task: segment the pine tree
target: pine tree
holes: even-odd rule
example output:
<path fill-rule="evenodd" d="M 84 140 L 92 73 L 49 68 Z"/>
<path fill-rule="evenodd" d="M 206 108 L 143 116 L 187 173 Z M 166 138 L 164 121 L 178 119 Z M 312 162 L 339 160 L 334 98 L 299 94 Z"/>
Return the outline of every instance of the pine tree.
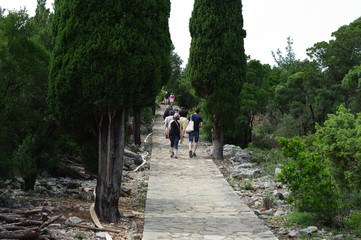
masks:
<path fill-rule="evenodd" d="M 223 140 L 225 127 L 234 123 L 236 114 L 239 109 L 239 96 L 246 72 L 246 57 L 244 51 L 244 46 L 245 30 L 243 29 L 242 0 L 226 0 L 222 1 L 212 0 L 195 0 L 194 7 L 190 21 L 190 31 L 192 39 L 191 44 L 189 61 L 190 69 L 190 77 L 192 84 L 198 95 L 206 99 L 206 109 L 212 117 L 213 131 L 213 135 L 214 157 L 218 159 L 223 158 Z"/>

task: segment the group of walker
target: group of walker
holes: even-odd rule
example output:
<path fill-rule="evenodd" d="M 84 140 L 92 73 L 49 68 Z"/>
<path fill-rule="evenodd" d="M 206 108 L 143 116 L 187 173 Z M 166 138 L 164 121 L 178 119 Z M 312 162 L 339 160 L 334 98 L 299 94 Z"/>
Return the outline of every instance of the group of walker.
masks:
<path fill-rule="evenodd" d="M 171 158 L 173 157 L 177 159 L 178 147 L 179 142 L 182 143 L 186 132 L 189 136 L 188 135 L 189 143 L 189 158 L 195 157 L 199 139 L 199 129 L 203 127 L 203 118 L 199 115 L 200 109 L 198 108 L 195 109 L 193 114 L 188 115 L 188 113 L 183 106 L 181 110 L 177 113 L 173 107 L 172 103 L 164 112 L 163 116 L 164 120 L 164 134 L 166 138 L 170 140 L 170 148 Z M 188 131 L 187 128 L 191 121 L 193 124 L 193 131 Z M 192 145 L 194 140 L 194 146 Z"/>

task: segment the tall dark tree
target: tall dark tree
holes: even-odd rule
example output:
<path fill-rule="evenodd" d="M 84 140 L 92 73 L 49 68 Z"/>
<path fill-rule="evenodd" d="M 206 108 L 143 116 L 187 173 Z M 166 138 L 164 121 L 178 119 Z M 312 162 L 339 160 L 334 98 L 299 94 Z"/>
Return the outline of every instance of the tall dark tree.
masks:
<path fill-rule="evenodd" d="M 128 33 L 126 37 L 126 44 L 127 50 L 131 55 L 129 60 L 129 64 L 126 69 L 125 76 L 131 80 L 138 83 L 135 89 L 131 99 L 129 99 L 133 104 L 133 109 L 135 137 L 135 144 L 141 145 L 140 133 L 141 111 L 146 107 L 153 107 L 155 99 L 164 84 L 169 81 L 171 74 L 171 64 L 170 59 L 171 47 L 171 43 L 169 31 L 168 20 L 170 12 L 170 1 L 163 1 L 149 0 L 147 1 L 126 1 L 128 12 L 125 21 L 125 27 Z"/>
<path fill-rule="evenodd" d="M 25 10 L 19 11 L 10 11 L 7 17 L 0 15 L 0 126 L 0 138 L 1 148 L 5 150 L 0 149 L 0 175 L 5 178 L 19 174 L 24 178 L 26 190 L 33 188 L 37 174 L 48 167 L 50 163 L 48 148 L 45 145 L 44 137 L 51 133 L 53 130 L 49 121 L 46 100 L 48 77 L 48 66 L 50 58 L 50 54 L 39 42 L 35 41 L 37 26 L 33 24 Z M 49 138 L 45 140 L 50 144 Z"/>
<path fill-rule="evenodd" d="M 101 2 L 89 0 L 81 1 L 55 0 L 55 14 L 53 24 L 56 39 L 51 62 L 49 92 L 48 102 L 62 125 L 68 126 L 74 129 L 87 127 L 89 131 L 96 125 L 96 134 L 98 141 L 98 175 L 96 193 L 95 210 L 101 219 L 110 222 L 117 222 L 119 215 L 118 204 L 124 159 L 125 117 L 128 110 L 137 104 L 132 96 L 139 94 L 139 89 L 146 89 L 153 94 L 153 82 L 165 76 L 164 72 L 168 69 L 169 53 L 165 54 L 170 49 L 170 45 L 168 29 L 165 33 L 164 22 L 168 20 L 169 10 L 169 2 L 149 1 L 149 5 L 145 3 L 146 8 L 134 9 L 134 1 L 111 1 Z M 151 32 L 156 17 L 162 18 L 161 26 L 154 31 L 154 37 L 160 42 L 156 43 L 142 32 Z M 143 51 L 147 50 L 143 45 L 148 45 L 154 50 L 153 55 L 146 52 L 144 58 L 138 53 L 136 40 L 140 42 Z M 145 79 L 147 72 L 139 69 L 143 67 L 150 71 L 152 76 L 146 86 Z M 144 98 L 143 105 L 150 102 L 148 98 Z M 152 16 L 144 20 L 148 14 Z M 157 51 L 161 52 L 155 56 Z M 155 69 L 151 68 L 158 65 Z"/>
<path fill-rule="evenodd" d="M 214 157 L 218 159 L 223 158 L 223 146 L 224 132 L 226 125 L 232 125 L 235 119 L 236 113 L 239 108 L 239 97 L 246 72 L 246 57 L 244 51 L 244 40 L 246 33 L 243 27 L 242 4 L 242 0 L 227 0 L 223 1 L 213 0 L 195 0 L 194 6 L 190 22 L 190 31 L 192 39 L 191 44 L 189 61 L 190 69 L 190 79 L 198 95 L 205 98 L 207 111 L 212 116 L 213 132 Z"/>

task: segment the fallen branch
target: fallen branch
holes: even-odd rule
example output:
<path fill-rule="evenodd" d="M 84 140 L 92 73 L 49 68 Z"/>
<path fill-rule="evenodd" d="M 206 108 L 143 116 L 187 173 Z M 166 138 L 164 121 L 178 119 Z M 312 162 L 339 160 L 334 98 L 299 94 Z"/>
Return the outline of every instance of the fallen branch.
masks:
<path fill-rule="evenodd" d="M 59 216 L 54 216 L 52 217 L 47 221 L 42 224 L 39 228 L 39 230 L 40 230 L 45 227 L 51 224 L 56 221 L 60 218 L 61 218 L 62 215 L 57 215 Z"/>
<path fill-rule="evenodd" d="M 123 233 L 125 232 L 123 231 L 110 229 L 104 228 L 91 227 L 86 225 L 79 224 L 67 223 L 66 226 L 72 227 L 76 227 L 83 228 L 96 231 L 106 232 Z"/>
<path fill-rule="evenodd" d="M 0 232 L 0 239 L 19 239 L 34 240 L 38 239 L 39 235 L 40 234 L 36 231 L 27 229 L 25 230 L 11 231 L 4 231 Z"/>

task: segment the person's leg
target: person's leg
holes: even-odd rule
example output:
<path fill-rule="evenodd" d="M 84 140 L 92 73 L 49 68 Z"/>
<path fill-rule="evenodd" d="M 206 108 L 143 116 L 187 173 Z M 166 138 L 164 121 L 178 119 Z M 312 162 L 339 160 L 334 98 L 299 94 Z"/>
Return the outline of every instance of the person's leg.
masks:
<path fill-rule="evenodd" d="M 179 157 L 177 157 L 178 147 L 179 140 L 180 138 L 179 137 L 175 137 L 174 142 L 174 157 L 177 158 Z"/>
<path fill-rule="evenodd" d="M 173 151 L 174 145 L 174 137 L 173 136 L 169 138 L 170 140 L 170 144 L 171 148 L 170 153 L 171 153 L 171 157 L 173 157 L 174 153 Z"/>
<path fill-rule="evenodd" d="M 192 148 L 193 136 L 193 132 L 190 132 L 189 135 L 189 157 L 193 157 L 192 152 Z"/>
<path fill-rule="evenodd" d="M 196 156 L 196 152 L 198 144 L 199 136 L 199 132 L 194 132 L 195 143 L 194 146 L 193 156 Z"/>

